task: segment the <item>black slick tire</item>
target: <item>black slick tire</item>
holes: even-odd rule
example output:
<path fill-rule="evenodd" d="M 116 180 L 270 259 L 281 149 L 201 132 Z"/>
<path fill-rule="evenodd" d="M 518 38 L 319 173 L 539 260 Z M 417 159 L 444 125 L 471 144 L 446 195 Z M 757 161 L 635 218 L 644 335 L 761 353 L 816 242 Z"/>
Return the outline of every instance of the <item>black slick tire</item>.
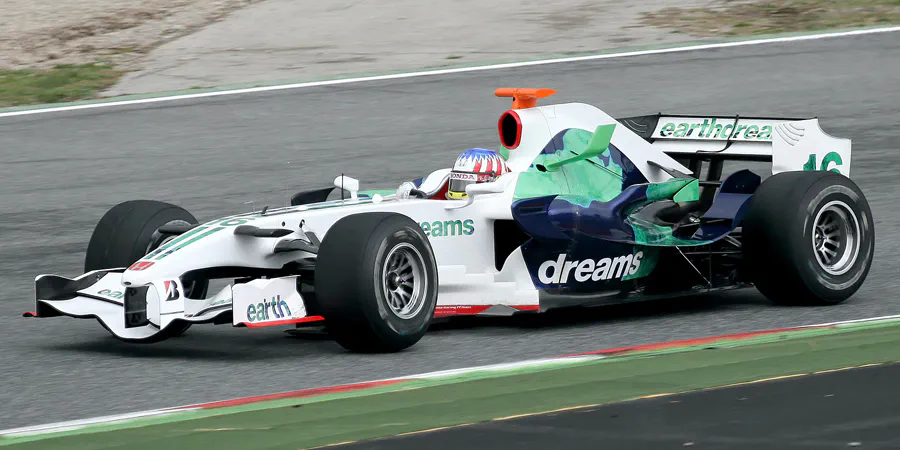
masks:
<path fill-rule="evenodd" d="M 774 303 L 785 305 L 832 305 L 840 303 L 852 296 L 862 285 L 870 269 L 874 252 L 874 220 L 868 203 L 859 187 L 846 176 L 828 171 L 800 171 L 778 173 L 764 181 L 753 195 L 743 225 L 743 247 L 747 273 L 758 290 Z M 831 246 L 826 250 L 819 250 L 824 228 L 816 225 L 829 223 L 829 213 L 837 218 L 837 222 L 846 223 L 846 227 L 827 227 L 829 234 L 839 229 L 846 231 L 845 235 L 856 234 L 851 243 L 847 238 L 847 245 Z M 842 265 L 829 265 L 828 260 L 822 256 L 835 251 L 834 261 L 844 261 Z"/>
<path fill-rule="evenodd" d="M 327 330 L 339 344 L 350 351 L 366 353 L 381 352 L 396 352 L 412 346 L 424 336 L 432 320 L 437 299 L 438 283 L 437 267 L 428 238 L 416 222 L 404 215 L 386 212 L 375 212 L 352 215 L 340 219 L 329 229 L 324 237 L 317 257 L 315 273 L 315 289 L 317 302 L 325 319 Z M 410 266 L 417 270 L 418 275 L 406 278 L 420 284 L 408 283 L 416 299 L 416 308 L 397 312 L 392 305 L 392 286 L 396 287 L 397 277 L 391 278 L 398 251 L 410 259 Z"/>
<path fill-rule="evenodd" d="M 142 257 L 160 246 L 166 239 L 173 237 L 160 234 L 157 229 L 168 223 L 198 225 L 197 219 L 187 211 L 181 207 L 163 202 L 148 200 L 131 200 L 116 205 L 104 215 L 96 226 L 90 239 L 85 256 L 84 271 L 128 267 Z M 192 298 L 204 297 L 208 287 L 208 280 L 182 280 L 187 291 L 185 295 Z M 148 343 L 180 335 L 192 325 L 184 320 L 171 325 Z"/>

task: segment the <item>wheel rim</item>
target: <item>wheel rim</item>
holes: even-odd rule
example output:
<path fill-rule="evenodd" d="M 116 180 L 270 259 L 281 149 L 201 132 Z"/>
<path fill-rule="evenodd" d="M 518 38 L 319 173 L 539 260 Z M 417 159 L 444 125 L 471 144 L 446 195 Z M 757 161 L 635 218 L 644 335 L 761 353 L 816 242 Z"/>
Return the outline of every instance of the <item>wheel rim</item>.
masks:
<path fill-rule="evenodd" d="M 860 248 L 860 228 L 858 220 L 849 205 L 842 201 L 831 201 L 819 210 L 814 221 L 812 241 L 814 253 L 821 268 L 831 275 L 840 275 L 845 273 L 855 264 Z"/>
<path fill-rule="evenodd" d="M 416 316 L 423 309 L 427 284 L 425 273 L 425 264 L 420 252 L 409 243 L 401 243 L 393 247 L 388 253 L 382 271 L 382 291 L 387 304 L 392 313 L 402 319 L 409 319 Z"/>

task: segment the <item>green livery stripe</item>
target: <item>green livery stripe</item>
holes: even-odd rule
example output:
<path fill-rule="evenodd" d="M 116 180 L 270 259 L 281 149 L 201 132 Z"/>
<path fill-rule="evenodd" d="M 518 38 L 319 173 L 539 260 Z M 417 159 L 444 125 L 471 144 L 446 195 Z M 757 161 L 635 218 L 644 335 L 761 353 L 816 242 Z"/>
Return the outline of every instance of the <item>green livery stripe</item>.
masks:
<path fill-rule="evenodd" d="M 204 226 L 200 226 L 189 231 L 170 241 L 152 252 L 144 257 L 143 259 L 150 259 L 176 244 L 208 228 Z"/>
<path fill-rule="evenodd" d="M 175 246 L 170 246 L 170 250 L 167 250 L 154 259 L 161 260 L 166 256 L 180 249 L 214 233 L 224 229 L 224 227 L 216 227 L 194 237 L 186 241 L 180 243 Z"/>
<path fill-rule="evenodd" d="M 348 206 L 352 206 L 356 205 L 373 203 L 372 198 L 359 198 L 357 203 L 346 203 L 349 199 L 349 197 L 343 200 L 335 200 L 319 203 L 307 205 L 305 209 L 298 209 L 297 211 L 313 210 L 320 209 L 327 209 L 337 207 Z"/>

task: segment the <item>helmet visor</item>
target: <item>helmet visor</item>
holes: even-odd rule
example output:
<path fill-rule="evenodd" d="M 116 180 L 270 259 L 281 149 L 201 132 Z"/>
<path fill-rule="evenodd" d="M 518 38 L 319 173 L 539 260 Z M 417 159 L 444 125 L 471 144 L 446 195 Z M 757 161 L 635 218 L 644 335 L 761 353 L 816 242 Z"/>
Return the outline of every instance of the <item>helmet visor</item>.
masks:
<path fill-rule="evenodd" d="M 476 182 L 475 180 L 451 179 L 449 184 L 448 191 L 454 192 L 465 193 L 465 187 Z"/>
<path fill-rule="evenodd" d="M 449 192 L 465 193 L 466 185 L 491 181 L 495 178 L 490 174 L 453 171 L 451 175 L 448 188 Z"/>

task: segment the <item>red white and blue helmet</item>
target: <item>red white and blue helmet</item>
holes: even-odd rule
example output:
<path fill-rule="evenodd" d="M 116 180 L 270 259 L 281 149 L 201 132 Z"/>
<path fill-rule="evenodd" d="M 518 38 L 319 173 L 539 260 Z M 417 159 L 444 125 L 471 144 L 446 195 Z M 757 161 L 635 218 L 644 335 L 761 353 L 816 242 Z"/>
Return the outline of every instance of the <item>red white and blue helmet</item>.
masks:
<path fill-rule="evenodd" d="M 499 153 L 493 150 L 478 148 L 472 148 L 462 153 L 457 159 L 451 171 L 447 195 L 451 199 L 458 199 L 467 197 L 465 189 L 470 184 L 494 181 L 499 176 L 510 171 L 505 161 Z"/>

